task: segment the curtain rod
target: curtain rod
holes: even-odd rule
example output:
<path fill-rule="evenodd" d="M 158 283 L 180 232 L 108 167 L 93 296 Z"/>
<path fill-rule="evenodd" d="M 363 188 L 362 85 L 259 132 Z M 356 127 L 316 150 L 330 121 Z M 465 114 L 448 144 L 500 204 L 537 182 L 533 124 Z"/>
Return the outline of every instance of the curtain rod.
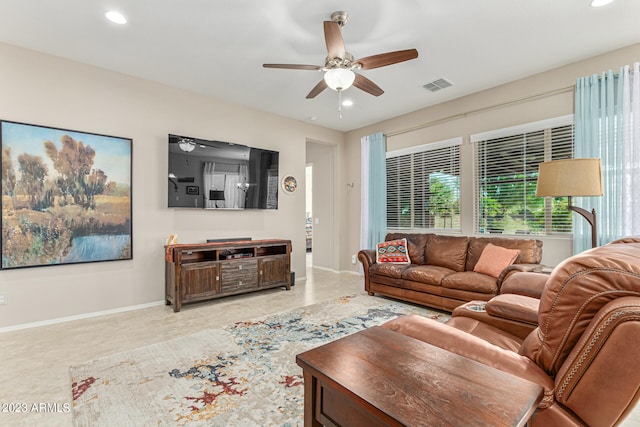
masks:
<path fill-rule="evenodd" d="M 235 166 L 248 165 L 248 161 L 246 160 L 242 160 L 243 163 L 237 163 L 239 162 L 232 163 L 221 161 L 215 161 L 203 160 L 204 163 L 208 163 L 221 164 L 229 166 Z"/>
<path fill-rule="evenodd" d="M 600 73 L 594 73 L 591 75 L 583 77 L 585 78 L 589 78 L 593 76 L 597 76 L 599 78 L 597 79 L 602 79 L 604 75 L 608 75 L 609 71 L 614 71 L 612 70 L 607 70 Z M 629 67 L 629 74 L 632 75 L 635 73 L 634 69 L 635 61 L 633 64 L 622 66 L 621 65 L 620 69 L 624 69 L 627 66 Z M 615 78 L 620 78 L 621 74 L 620 72 L 614 72 L 612 73 L 614 77 Z"/>
<path fill-rule="evenodd" d="M 386 137 L 391 137 L 412 132 L 439 124 L 453 120 L 484 112 L 503 107 L 537 99 L 544 98 L 554 95 L 569 92 L 575 90 L 575 85 L 565 87 L 513 100 L 480 108 L 442 118 L 440 119 L 425 123 L 409 128 L 386 133 L 385 134 Z"/>

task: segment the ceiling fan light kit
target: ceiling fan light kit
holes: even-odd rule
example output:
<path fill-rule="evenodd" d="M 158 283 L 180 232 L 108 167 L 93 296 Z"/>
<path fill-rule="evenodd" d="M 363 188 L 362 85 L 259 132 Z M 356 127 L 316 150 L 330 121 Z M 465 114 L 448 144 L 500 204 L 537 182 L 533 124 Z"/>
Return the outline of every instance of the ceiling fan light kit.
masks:
<path fill-rule="evenodd" d="M 374 96 L 381 96 L 384 92 L 377 84 L 355 71 L 372 69 L 395 64 L 417 58 L 418 54 L 417 49 L 410 49 L 379 54 L 355 60 L 352 54 L 346 51 L 340 28 L 345 25 L 348 19 L 348 14 L 343 11 L 338 11 L 331 14 L 331 21 L 324 21 L 324 35 L 328 54 L 324 66 L 293 64 L 262 64 L 266 68 L 275 68 L 304 70 L 325 71 L 324 78 L 307 94 L 306 99 L 314 98 L 328 87 L 338 92 L 341 99 L 341 92 L 353 86 Z"/>
<path fill-rule="evenodd" d="M 195 142 L 191 139 L 185 138 L 181 138 L 178 143 L 179 148 L 183 151 L 188 153 L 193 151 L 196 147 Z"/>
<path fill-rule="evenodd" d="M 339 68 L 335 68 L 326 71 L 324 76 L 324 80 L 328 86 L 332 89 L 336 91 L 342 91 L 347 89 L 352 86 L 355 79 L 355 73 L 349 69 Z"/>

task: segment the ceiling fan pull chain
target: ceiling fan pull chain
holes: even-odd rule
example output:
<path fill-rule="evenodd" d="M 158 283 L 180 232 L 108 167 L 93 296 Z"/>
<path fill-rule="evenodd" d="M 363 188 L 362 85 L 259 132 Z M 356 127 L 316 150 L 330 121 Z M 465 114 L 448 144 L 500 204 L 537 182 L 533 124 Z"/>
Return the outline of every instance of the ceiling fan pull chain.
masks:
<path fill-rule="evenodd" d="M 342 98 L 341 93 L 342 95 L 342 90 L 339 90 L 338 93 L 338 108 L 339 118 L 342 119 Z"/>

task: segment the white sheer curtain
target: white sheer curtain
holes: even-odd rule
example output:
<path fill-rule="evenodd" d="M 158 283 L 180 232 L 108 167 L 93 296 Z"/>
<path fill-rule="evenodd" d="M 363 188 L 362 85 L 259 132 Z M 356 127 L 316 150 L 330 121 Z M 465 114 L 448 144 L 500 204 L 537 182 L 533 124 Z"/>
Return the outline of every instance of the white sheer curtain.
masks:
<path fill-rule="evenodd" d="M 238 186 L 239 183 L 241 183 L 241 176 L 237 174 L 227 174 L 226 179 L 224 191 L 225 191 L 225 206 L 229 208 L 244 208 L 244 192 Z"/>
<path fill-rule="evenodd" d="M 246 164 L 238 165 L 238 173 L 230 173 L 226 174 L 224 187 L 225 195 L 225 207 L 229 208 L 240 209 L 245 208 L 246 202 L 246 196 L 248 189 L 244 184 L 248 182 L 248 167 Z"/>
<path fill-rule="evenodd" d="M 219 168 L 225 171 L 216 171 L 216 162 L 204 162 L 203 180 L 206 208 L 232 208 L 241 209 L 245 208 L 247 188 L 243 185 L 248 182 L 248 164 L 237 165 L 237 170 L 234 165 L 230 165 L 220 164 Z M 218 191 L 224 191 L 224 200 L 209 200 L 209 193 L 211 190 Z M 246 189 L 242 191 L 241 187 Z"/>
<path fill-rule="evenodd" d="M 249 183 L 248 170 L 248 164 L 240 164 L 239 167 L 240 183 L 243 184 Z M 246 202 L 248 187 L 244 187 L 246 190 L 239 190 L 238 193 L 240 197 L 238 204 L 238 208 L 245 208 Z"/>
<path fill-rule="evenodd" d="M 248 182 L 248 165 L 246 164 L 240 164 L 239 167 L 239 171 L 240 177 L 243 183 L 246 182 Z"/>
<path fill-rule="evenodd" d="M 621 67 L 616 76 L 611 69 L 600 76 L 594 75 L 578 79 L 576 85 L 575 126 L 575 158 L 593 157 L 602 158 L 604 197 L 576 198 L 576 205 L 592 207 L 597 211 L 598 242 L 602 245 L 623 236 L 640 235 L 640 153 L 640 62 L 635 62 L 632 68 L 628 66 Z M 590 229 L 585 221 L 575 220 L 574 225 L 574 254 L 590 248 Z"/>
<path fill-rule="evenodd" d="M 622 172 L 622 192 L 623 196 L 622 223 L 622 236 L 640 235 L 640 188 L 640 62 L 635 62 L 631 73 L 628 65 L 623 68 L 623 114 L 622 149 L 623 153 Z"/>
<path fill-rule="evenodd" d="M 214 180 L 215 162 L 205 162 L 204 167 L 203 180 L 204 188 L 205 204 L 205 208 L 215 208 L 215 201 L 209 200 L 209 191 L 214 189 Z"/>

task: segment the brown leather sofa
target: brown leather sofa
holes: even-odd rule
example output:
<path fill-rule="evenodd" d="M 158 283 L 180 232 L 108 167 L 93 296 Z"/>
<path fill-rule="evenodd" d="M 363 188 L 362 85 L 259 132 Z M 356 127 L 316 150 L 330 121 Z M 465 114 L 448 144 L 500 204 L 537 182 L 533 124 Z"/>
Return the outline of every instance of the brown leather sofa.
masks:
<path fill-rule="evenodd" d="M 503 282 L 512 274 L 519 271 L 541 271 L 542 241 L 534 239 L 470 237 L 411 233 L 388 233 L 384 241 L 390 241 L 406 238 L 411 264 L 376 263 L 376 250 L 361 250 L 357 255 L 364 268 L 364 286 L 369 295 L 378 294 L 449 311 L 471 300 L 480 300 L 487 301 L 499 293 Z M 509 249 L 519 249 L 520 253 L 514 263 L 503 270 L 497 278 L 486 274 L 475 272 L 474 268 L 485 248 L 489 243 Z"/>
<path fill-rule="evenodd" d="M 544 387 L 544 397 L 529 422 L 529 427 L 566 426 L 610 426 L 619 424 L 634 408 L 640 396 L 640 370 L 637 363 L 640 352 L 640 238 L 628 238 L 572 256 L 556 267 L 547 278 L 539 303 L 537 326 L 523 338 L 498 323 L 492 323 L 493 315 L 482 319 L 468 315 L 473 311 L 460 307 L 446 324 L 418 316 L 403 316 L 382 325 L 391 330 L 420 340 L 536 383 Z M 542 276 L 536 275 L 529 278 L 539 282 Z M 482 301 L 468 303 L 483 305 Z M 505 399 L 510 394 L 505 389 Z"/>

